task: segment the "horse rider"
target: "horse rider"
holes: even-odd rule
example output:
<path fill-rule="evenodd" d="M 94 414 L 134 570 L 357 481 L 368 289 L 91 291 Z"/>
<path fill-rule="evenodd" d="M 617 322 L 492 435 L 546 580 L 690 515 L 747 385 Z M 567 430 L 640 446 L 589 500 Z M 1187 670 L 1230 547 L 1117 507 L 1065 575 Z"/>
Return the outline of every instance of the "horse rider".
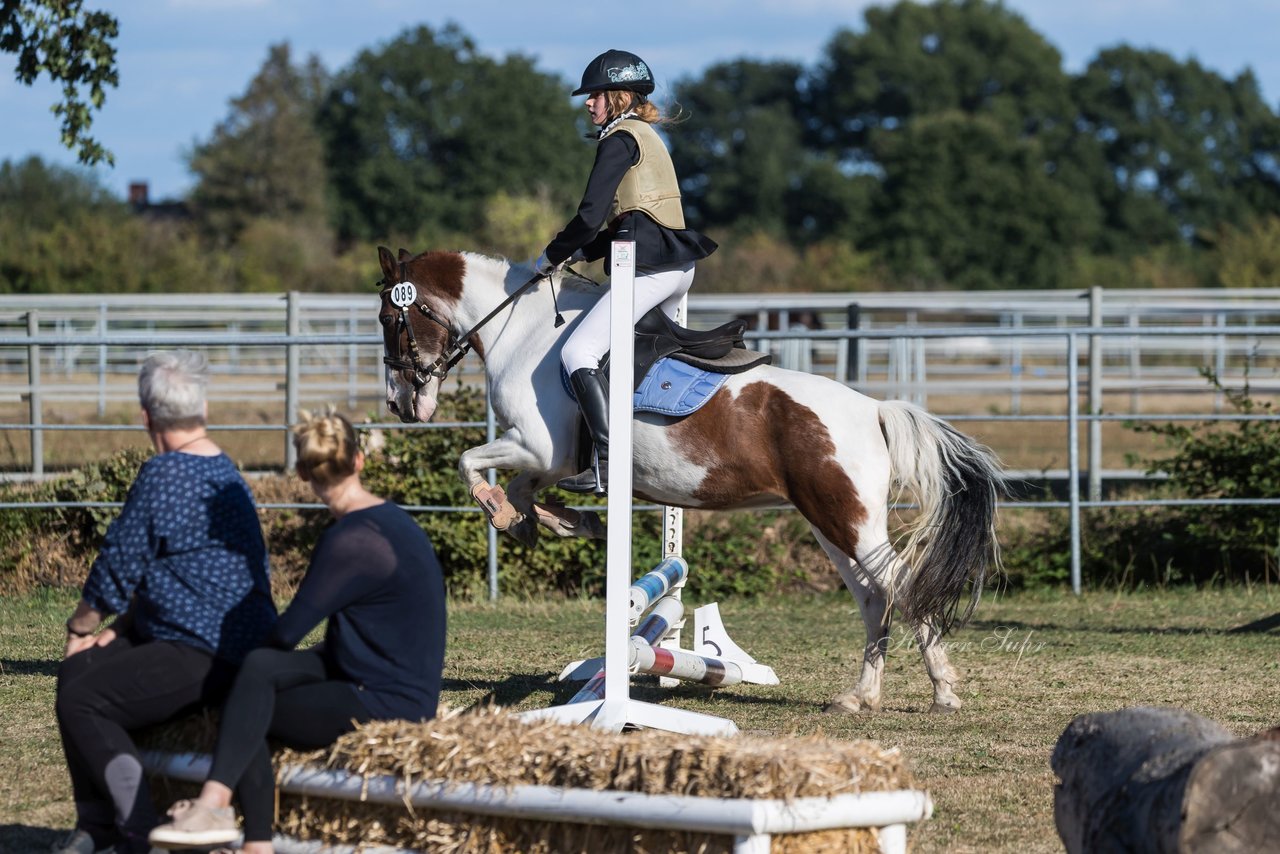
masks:
<path fill-rule="evenodd" d="M 582 199 L 573 219 L 554 237 L 534 264 L 538 273 L 548 273 L 568 262 L 603 258 L 614 240 L 634 240 L 636 273 L 634 288 L 635 312 L 637 319 L 656 306 L 674 321 L 680 302 L 693 283 L 695 262 L 710 255 L 718 247 L 714 241 L 686 226 L 678 182 L 669 152 L 653 126 L 670 122 L 648 98 L 655 88 L 652 71 L 642 59 L 629 51 L 607 50 L 589 63 L 573 96 L 587 94 L 586 107 L 591 122 L 598 127 L 596 158 Z M 557 483 L 559 487 L 575 493 L 602 492 L 607 487 L 608 425 L 608 380 L 599 365 L 609 349 L 609 291 L 584 315 L 562 346 L 561 360 L 595 445 L 596 465 Z"/>

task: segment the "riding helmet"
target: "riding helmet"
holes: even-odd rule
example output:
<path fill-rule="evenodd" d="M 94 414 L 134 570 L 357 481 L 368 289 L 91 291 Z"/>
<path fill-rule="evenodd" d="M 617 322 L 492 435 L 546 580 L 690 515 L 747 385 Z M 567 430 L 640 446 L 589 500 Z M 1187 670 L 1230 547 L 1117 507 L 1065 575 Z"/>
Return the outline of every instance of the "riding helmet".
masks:
<path fill-rule="evenodd" d="M 653 92 L 655 87 L 653 77 L 647 64 L 632 52 L 618 50 L 608 50 L 592 60 L 583 73 L 580 87 L 571 94 L 575 96 L 603 90 L 628 90 L 644 96 Z"/>

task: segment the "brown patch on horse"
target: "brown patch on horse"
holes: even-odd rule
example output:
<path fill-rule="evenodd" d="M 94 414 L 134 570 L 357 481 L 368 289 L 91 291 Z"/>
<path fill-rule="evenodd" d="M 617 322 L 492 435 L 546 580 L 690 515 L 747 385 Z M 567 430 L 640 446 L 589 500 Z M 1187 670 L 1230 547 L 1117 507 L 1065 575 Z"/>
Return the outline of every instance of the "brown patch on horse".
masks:
<path fill-rule="evenodd" d="M 707 469 L 707 474 L 693 496 L 707 509 L 731 508 L 757 496 L 776 495 L 789 501 L 836 546 L 852 557 L 857 543 L 855 527 L 867 518 L 867 511 L 850 477 L 835 458 L 835 445 L 825 424 L 811 409 L 799 403 L 781 389 L 764 381 L 746 385 L 736 397 L 722 390 L 693 415 L 669 427 L 670 435 L 690 461 Z"/>
<path fill-rule="evenodd" d="M 451 320 L 453 312 L 461 298 L 466 266 L 464 258 L 459 253 L 439 251 L 427 251 L 404 261 L 407 278 L 418 287 L 421 301 Z M 433 358 L 443 352 L 448 346 L 448 333 L 438 324 L 427 319 L 418 312 L 411 311 L 410 315 L 420 347 Z"/>
<path fill-rule="evenodd" d="M 459 253 L 438 251 L 428 251 L 413 257 L 405 262 L 406 270 L 411 281 L 420 288 L 427 289 L 438 296 L 452 307 L 461 299 L 466 266 L 464 258 Z"/>

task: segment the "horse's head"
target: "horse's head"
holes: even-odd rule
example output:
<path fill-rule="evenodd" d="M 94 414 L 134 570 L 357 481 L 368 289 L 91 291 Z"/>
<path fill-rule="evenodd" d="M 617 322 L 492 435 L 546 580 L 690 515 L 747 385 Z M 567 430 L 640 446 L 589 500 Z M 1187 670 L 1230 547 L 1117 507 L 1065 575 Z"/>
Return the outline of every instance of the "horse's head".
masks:
<path fill-rule="evenodd" d="M 464 264 L 459 256 L 449 253 L 426 253 L 414 256 L 401 248 L 398 259 L 385 246 L 378 249 L 382 273 L 379 318 L 383 331 L 388 408 L 404 422 L 428 421 L 435 412 L 440 385 L 447 372 L 461 355 L 452 317 L 461 293 Z"/>

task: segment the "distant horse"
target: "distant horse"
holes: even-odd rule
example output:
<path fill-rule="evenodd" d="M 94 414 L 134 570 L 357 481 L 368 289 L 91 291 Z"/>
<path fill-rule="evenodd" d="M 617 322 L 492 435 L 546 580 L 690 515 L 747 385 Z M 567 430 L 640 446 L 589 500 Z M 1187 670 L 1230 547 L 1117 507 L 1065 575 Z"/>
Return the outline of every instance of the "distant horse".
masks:
<path fill-rule="evenodd" d="M 956 678 L 939 637 L 971 614 L 989 572 L 999 569 L 994 510 L 1003 471 L 992 453 L 917 406 L 899 401 L 878 402 L 828 378 L 765 366 L 733 375 L 702 408 L 680 419 L 638 412 L 633 425 L 634 492 L 641 499 L 677 507 L 722 510 L 793 505 L 805 518 L 860 608 L 867 636 L 859 682 L 830 701 L 828 712 L 878 711 L 891 612 L 895 607 L 912 626 L 933 686 L 933 711 L 953 711 L 962 705 L 954 690 Z M 473 253 L 391 251 L 379 246 L 388 408 L 406 422 L 428 421 L 435 412 L 440 385 L 449 368 L 471 348 L 484 360 L 490 398 L 503 435 L 461 454 L 458 472 L 496 525 L 531 543 L 540 523 L 561 536 L 602 536 L 599 517 L 535 499 L 540 490 L 577 471 L 578 408 L 562 385 L 559 351 L 577 316 L 599 297 L 594 284 L 566 275 L 535 282 L 530 269 Z M 887 533 L 892 490 L 919 506 L 898 552 Z M 488 489 L 483 473 L 489 468 L 519 470 L 506 491 Z M 567 326 L 554 326 L 553 285 Z"/>

